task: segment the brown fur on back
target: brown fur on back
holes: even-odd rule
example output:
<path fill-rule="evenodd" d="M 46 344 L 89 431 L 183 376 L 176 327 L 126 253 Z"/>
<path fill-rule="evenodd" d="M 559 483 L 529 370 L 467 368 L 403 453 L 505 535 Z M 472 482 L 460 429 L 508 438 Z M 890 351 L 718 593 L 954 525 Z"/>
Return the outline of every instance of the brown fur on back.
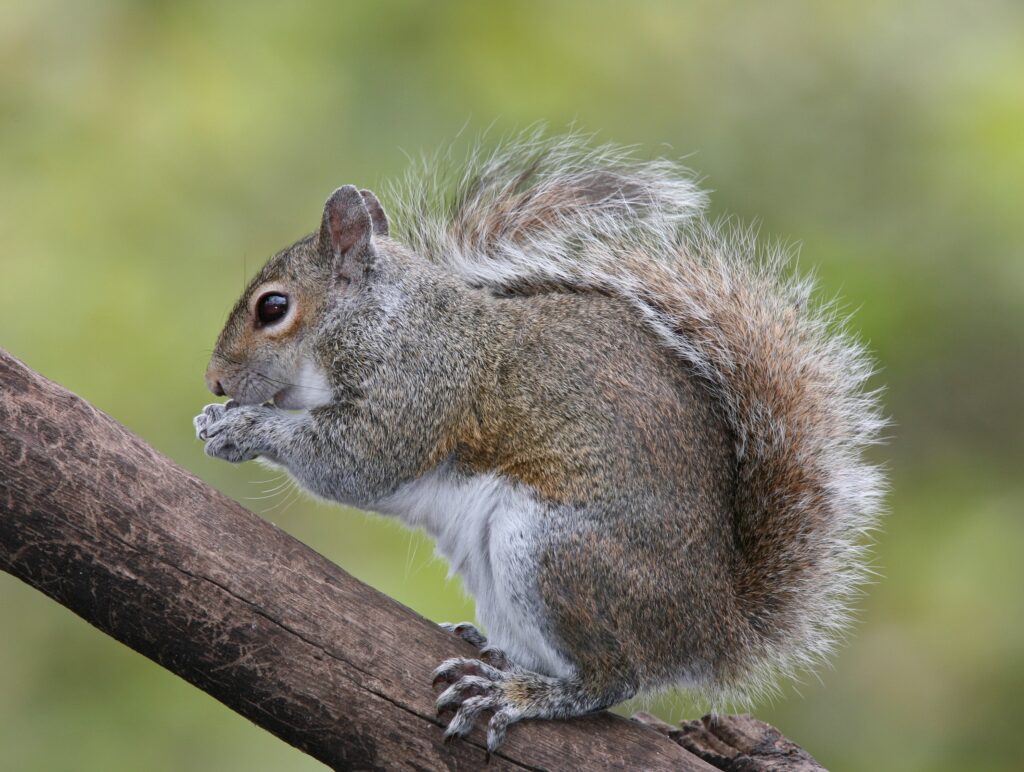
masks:
<path fill-rule="evenodd" d="M 849 602 L 864 573 L 862 537 L 877 516 L 883 484 L 880 471 L 863 461 L 862 452 L 883 426 L 875 394 L 863 390 L 872 367 L 861 346 L 842 331 L 828 308 L 816 309 L 809 300 L 811 284 L 790 274 L 785 253 L 758 251 L 750 232 L 722 227 L 703 217 L 704 198 L 681 169 L 665 161 L 639 162 L 617 147 L 588 148 L 575 137 L 553 140 L 532 136 L 490 154 L 479 153 L 448 183 L 434 172 L 398 193 L 400 237 L 414 249 L 472 285 L 500 295 L 538 299 L 553 293 L 596 293 L 618 299 L 659 343 L 680 374 L 703 387 L 724 422 L 716 436 L 729 443 L 728 467 L 734 481 L 732 541 L 713 574 L 726 572 L 747 632 L 720 695 L 742 695 L 770 685 L 773 674 L 811 665 L 828 653 L 848 618 Z M 617 420 L 634 422 L 635 437 L 658 437 L 657 454 L 637 453 L 631 457 L 641 471 L 657 457 L 660 474 L 688 479 L 672 460 L 689 457 L 687 426 L 662 399 L 640 413 L 629 407 L 630 384 L 620 384 L 624 402 L 613 411 Z M 544 463 L 517 460 L 510 420 L 498 418 L 477 427 L 505 450 L 485 462 L 519 476 L 554 496 L 580 494 L 571 481 L 585 479 L 554 450 Z M 584 438 L 565 428 L 553 434 L 561 441 L 572 436 L 585 459 L 596 459 Z M 636 366 L 618 340 L 608 339 L 616 354 Z M 644 431 L 661 410 L 668 410 L 657 432 Z M 565 353 L 549 340 L 547 357 L 565 360 Z M 673 444 L 662 442 L 662 431 L 673 431 Z M 608 474 L 597 462 L 589 473 Z M 621 491 L 637 490 L 625 480 Z M 603 549 L 617 549 L 609 537 Z M 470 452 L 471 463 L 486 463 Z"/>

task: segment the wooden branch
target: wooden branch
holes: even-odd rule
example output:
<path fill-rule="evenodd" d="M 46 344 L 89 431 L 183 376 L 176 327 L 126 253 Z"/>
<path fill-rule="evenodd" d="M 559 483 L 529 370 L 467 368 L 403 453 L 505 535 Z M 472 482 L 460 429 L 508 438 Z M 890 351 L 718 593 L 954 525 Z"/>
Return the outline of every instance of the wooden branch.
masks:
<path fill-rule="evenodd" d="M 777 729 L 748 715 L 716 716 L 707 715 L 699 720 L 683 721 L 677 728 L 646 713 L 638 713 L 632 718 L 655 729 L 715 767 L 730 772 L 824 772 L 824 768 L 799 746 L 782 736 Z"/>
<path fill-rule="evenodd" d="M 471 648 L 418 615 L 353 578 L 320 555 L 211 488 L 146 445 L 117 422 L 0 350 L 0 567 L 53 598 L 105 632 L 191 682 L 252 721 L 332 767 L 344 769 L 462 769 L 479 767 L 486 760 L 482 732 L 447 746 L 442 743 L 442 724 L 435 716 L 429 673 L 444 657 L 473 654 Z M 512 728 L 505 746 L 491 759 L 491 769 L 713 769 L 663 734 L 606 712 L 574 721 L 525 723 Z"/>

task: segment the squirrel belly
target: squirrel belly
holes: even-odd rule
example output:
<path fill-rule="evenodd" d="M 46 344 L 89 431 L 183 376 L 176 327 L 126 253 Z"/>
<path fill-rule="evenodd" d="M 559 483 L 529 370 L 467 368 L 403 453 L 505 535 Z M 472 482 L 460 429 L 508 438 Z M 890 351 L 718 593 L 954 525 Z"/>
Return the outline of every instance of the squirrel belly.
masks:
<path fill-rule="evenodd" d="M 490 473 L 472 475 L 458 471 L 455 463 L 449 461 L 402 487 L 375 507 L 383 513 L 397 515 L 410 525 L 422 527 L 436 539 L 438 552 L 448 560 L 451 574 L 458 574 L 475 601 L 477 617 L 487 632 L 490 644 L 502 651 L 519 666 L 545 675 L 567 677 L 574 675 L 575 667 L 548 641 L 537 586 L 537 541 L 544 518 L 544 507 L 530 490 Z"/>

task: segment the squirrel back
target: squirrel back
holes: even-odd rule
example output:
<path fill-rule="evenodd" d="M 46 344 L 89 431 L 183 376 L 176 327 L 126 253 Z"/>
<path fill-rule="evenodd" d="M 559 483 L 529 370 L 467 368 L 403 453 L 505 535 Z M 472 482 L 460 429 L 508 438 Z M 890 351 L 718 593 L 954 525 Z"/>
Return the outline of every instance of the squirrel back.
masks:
<path fill-rule="evenodd" d="M 749 631 L 742 668 L 715 697 L 744 697 L 770 687 L 776 677 L 813 665 L 829 652 L 848 620 L 850 602 L 865 574 L 863 536 L 874 524 L 884 486 L 881 472 L 861 457 L 884 425 L 875 393 L 864 389 L 873 367 L 862 346 L 841 328 L 832 306 L 815 307 L 809 300 L 812 282 L 791 276 L 789 257 L 779 249 L 759 253 L 751 232 L 711 222 L 704 213 L 706 199 L 683 170 L 667 161 L 638 162 L 625 150 L 613 146 L 591 149 L 577 137 L 550 140 L 533 134 L 489 154 L 479 151 L 447 179 L 434 162 L 387 197 L 397 205 L 398 241 L 471 284 L 508 297 L 554 292 L 599 292 L 625 300 L 671 352 L 691 368 L 725 415 L 731 430 L 736 468 L 733 585 Z"/>

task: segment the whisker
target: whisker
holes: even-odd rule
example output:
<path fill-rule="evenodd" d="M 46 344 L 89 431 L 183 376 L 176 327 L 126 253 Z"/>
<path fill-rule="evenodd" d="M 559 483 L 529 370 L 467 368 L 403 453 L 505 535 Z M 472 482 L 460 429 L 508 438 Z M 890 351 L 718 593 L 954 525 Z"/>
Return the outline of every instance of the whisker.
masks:
<path fill-rule="evenodd" d="M 410 572 L 418 550 L 418 545 L 414 541 L 415 534 L 410 531 L 407 543 L 407 550 L 405 568 L 405 581 L 408 582 L 410 578 Z"/>
<path fill-rule="evenodd" d="M 290 478 L 286 478 L 277 485 L 269 489 L 263 491 L 263 493 L 268 494 L 272 494 L 282 490 L 287 486 L 290 481 Z"/>
<path fill-rule="evenodd" d="M 251 370 L 248 374 L 261 378 L 269 383 L 293 388 L 317 391 L 327 393 L 333 393 L 333 389 L 293 383 L 288 381 L 273 378 L 257 370 Z M 222 358 L 229 363 L 239 367 L 245 367 L 244 364 L 227 356 L 222 356 Z"/>
<path fill-rule="evenodd" d="M 299 490 L 297 484 L 290 478 L 286 481 L 291 484 L 291 488 L 287 490 L 281 501 L 265 510 L 263 514 L 267 514 L 279 508 L 290 506 L 289 494 L 294 494 Z"/>
<path fill-rule="evenodd" d="M 290 508 L 301 496 L 301 490 L 297 484 L 295 484 L 290 492 L 290 496 L 287 496 L 280 502 L 266 511 L 269 512 L 278 507 L 281 507 L 281 512 L 282 514 Z"/>
<path fill-rule="evenodd" d="M 253 374 L 261 378 L 270 383 L 286 386 L 294 388 L 326 392 L 332 392 L 332 389 L 301 384 L 297 384 L 272 378 L 258 371 L 253 371 Z"/>
<path fill-rule="evenodd" d="M 245 501 L 262 501 L 275 498 L 283 494 L 283 491 L 278 490 L 265 495 L 255 495 L 247 496 L 243 497 Z"/>

